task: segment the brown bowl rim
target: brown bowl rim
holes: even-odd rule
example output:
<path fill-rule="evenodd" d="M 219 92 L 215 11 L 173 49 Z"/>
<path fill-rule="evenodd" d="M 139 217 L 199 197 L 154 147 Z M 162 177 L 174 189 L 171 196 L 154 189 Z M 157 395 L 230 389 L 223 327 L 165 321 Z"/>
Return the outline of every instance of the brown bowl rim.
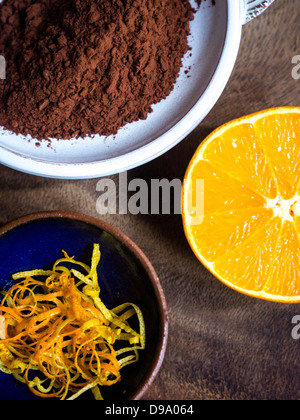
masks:
<path fill-rule="evenodd" d="M 135 255 L 141 263 L 148 275 L 154 288 L 155 294 L 159 304 L 159 316 L 162 333 L 158 343 L 158 348 L 154 357 L 153 365 L 142 381 L 140 386 L 137 391 L 130 396 L 130 400 L 140 400 L 149 389 L 157 375 L 162 365 L 165 355 L 167 346 L 169 325 L 169 319 L 166 299 L 158 276 L 153 266 L 150 261 L 136 243 L 133 242 L 127 235 L 117 228 L 101 220 L 91 216 L 77 212 L 59 211 L 44 211 L 26 215 L 9 222 L 0 228 L 0 236 L 15 228 L 27 223 L 41 219 L 62 218 L 81 221 L 97 227 L 107 232 L 125 244 Z"/>

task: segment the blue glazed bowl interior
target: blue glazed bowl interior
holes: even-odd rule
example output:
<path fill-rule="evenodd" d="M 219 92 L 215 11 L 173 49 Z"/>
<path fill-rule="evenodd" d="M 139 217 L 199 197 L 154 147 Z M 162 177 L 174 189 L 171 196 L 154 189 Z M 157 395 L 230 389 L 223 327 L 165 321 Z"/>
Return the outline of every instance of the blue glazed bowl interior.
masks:
<path fill-rule="evenodd" d="M 69 255 L 88 264 L 90 263 L 94 243 L 100 243 L 102 255 L 99 267 L 99 282 L 101 290 L 101 297 L 106 306 L 111 309 L 124 302 L 133 302 L 141 308 L 145 318 L 147 342 L 146 349 L 140 353 L 140 361 L 121 370 L 122 378 L 120 383 L 111 387 L 102 387 L 101 391 L 105 400 L 130 400 L 145 383 L 153 366 L 153 355 L 157 353 L 163 330 L 160 315 L 160 308 L 156 292 L 145 267 L 135 254 L 119 239 L 95 225 L 79 220 L 58 217 L 37 219 L 15 227 L 0 235 L 0 290 L 7 290 L 14 283 L 10 276 L 15 272 L 40 268 L 45 269 L 51 269 L 53 263 L 62 256 L 61 250 L 65 250 Z M 26 387 L 11 376 L 0 372 L 0 400 L 25 400 L 38 399 Z M 93 399 L 92 393 L 89 391 L 80 398 L 85 399 Z"/>

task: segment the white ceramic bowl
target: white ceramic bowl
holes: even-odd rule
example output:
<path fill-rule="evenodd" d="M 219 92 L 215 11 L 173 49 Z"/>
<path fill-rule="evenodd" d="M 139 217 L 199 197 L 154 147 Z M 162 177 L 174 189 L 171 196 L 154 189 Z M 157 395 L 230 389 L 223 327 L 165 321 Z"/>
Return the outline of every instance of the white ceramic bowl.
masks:
<path fill-rule="evenodd" d="M 215 6 L 210 6 L 210 0 L 202 4 L 191 25 L 190 45 L 192 49 L 192 57 L 188 53 L 184 59 L 182 71 L 178 79 L 174 90 L 169 97 L 153 107 L 153 111 L 146 120 L 129 124 L 120 130 L 116 136 L 79 139 L 67 141 L 53 140 L 50 148 L 45 140 L 38 148 L 34 139 L 11 133 L 0 127 L 0 163 L 20 171 L 46 177 L 70 179 L 95 178 L 125 171 L 141 165 L 163 154 L 180 142 L 203 120 L 217 101 L 224 89 L 232 72 L 238 53 L 243 25 L 268 7 L 275 0 L 225 0 L 217 1 Z M 184 72 L 190 67 L 189 78 Z"/>

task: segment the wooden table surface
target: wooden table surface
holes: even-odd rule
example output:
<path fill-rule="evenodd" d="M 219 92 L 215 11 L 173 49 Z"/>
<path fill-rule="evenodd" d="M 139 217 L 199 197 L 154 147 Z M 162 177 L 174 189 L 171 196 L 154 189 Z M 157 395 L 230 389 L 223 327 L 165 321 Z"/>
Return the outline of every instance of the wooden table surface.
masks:
<path fill-rule="evenodd" d="M 300 342 L 292 338 L 292 318 L 300 313 L 300 305 L 277 304 L 256 300 L 239 294 L 229 289 L 213 277 L 195 258 L 185 239 L 180 215 L 148 215 L 109 215 L 101 218 L 122 230 L 142 248 L 154 265 L 160 277 L 168 303 L 170 322 L 169 340 L 165 359 L 158 377 L 144 398 L 157 400 L 240 399 L 298 399 L 300 395 Z M 234 71 L 225 91 L 214 108 L 198 128 L 179 145 L 167 154 L 144 166 L 128 172 L 129 179 L 142 178 L 149 182 L 153 178 L 182 178 L 189 161 L 198 145 L 211 131 L 231 119 L 270 107 L 290 105 L 300 106 L 300 81 L 292 78 L 292 57 L 300 54 L 299 21 L 299 0 L 276 0 L 268 11 L 244 27 L 240 51 Z M 44 179 L 22 173 L 0 166 L 0 225 L 19 217 L 34 212 L 50 210 L 76 211 L 100 218 L 96 208 L 96 201 L 99 195 L 96 190 L 97 179 L 75 181 Z M 114 181 L 118 182 L 118 176 L 113 176 Z"/>

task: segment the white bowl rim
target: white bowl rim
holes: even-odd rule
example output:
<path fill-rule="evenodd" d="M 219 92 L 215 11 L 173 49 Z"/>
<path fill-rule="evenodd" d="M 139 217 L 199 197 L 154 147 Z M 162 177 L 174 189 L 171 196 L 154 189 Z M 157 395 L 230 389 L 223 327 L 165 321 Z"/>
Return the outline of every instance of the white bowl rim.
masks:
<path fill-rule="evenodd" d="M 228 0 L 227 32 L 222 53 L 218 65 L 214 74 L 204 93 L 191 110 L 176 124 L 161 136 L 150 143 L 142 147 L 114 158 L 105 160 L 85 163 L 65 163 L 47 162 L 36 159 L 32 159 L 6 149 L 2 147 L 0 149 L 0 162 L 6 166 L 16 170 L 30 174 L 49 178 L 66 179 L 89 179 L 102 177 L 124 172 L 139 166 L 143 165 L 165 153 L 178 144 L 194 130 L 203 120 L 211 110 L 223 92 L 230 77 L 236 61 L 240 45 L 242 30 L 242 6 L 241 2 L 233 2 Z"/>

